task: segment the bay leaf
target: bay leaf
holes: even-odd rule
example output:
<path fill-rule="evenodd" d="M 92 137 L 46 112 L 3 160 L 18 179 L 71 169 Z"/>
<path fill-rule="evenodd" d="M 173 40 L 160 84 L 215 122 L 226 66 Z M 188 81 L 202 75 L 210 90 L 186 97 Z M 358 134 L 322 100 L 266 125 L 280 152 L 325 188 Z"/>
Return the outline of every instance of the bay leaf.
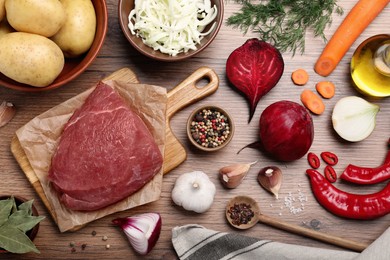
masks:
<path fill-rule="evenodd" d="M 4 225 L 0 227 L 0 247 L 8 251 L 9 252 L 22 254 L 33 251 L 32 252 L 40 253 L 38 249 L 36 248 L 34 244 L 25 233 L 20 230 L 16 228 Z"/>
<path fill-rule="evenodd" d="M 27 201 L 23 203 L 18 206 L 18 210 L 26 210 L 28 215 L 32 215 L 32 207 L 34 200 L 31 200 Z"/>
<path fill-rule="evenodd" d="M 0 226 L 1 226 L 7 221 L 14 203 L 13 198 L 11 199 L 0 200 Z"/>
<path fill-rule="evenodd" d="M 12 196 L 11 197 L 11 198 L 13 202 L 12 211 L 11 209 L 11 214 L 16 211 L 18 210 L 15 198 Z"/>
<path fill-rule="evenodd" d="M 35 216 L 29 215 L 27 211 L 25 210 L 17 210 L 19 211 L 13 213 L 9 218 L 8 221 L 3 225 L 11 226 L 19 229 L 24 232 L 26 232 L 31 229 L 42 220 L 46 217 L 40 216 Z"/>

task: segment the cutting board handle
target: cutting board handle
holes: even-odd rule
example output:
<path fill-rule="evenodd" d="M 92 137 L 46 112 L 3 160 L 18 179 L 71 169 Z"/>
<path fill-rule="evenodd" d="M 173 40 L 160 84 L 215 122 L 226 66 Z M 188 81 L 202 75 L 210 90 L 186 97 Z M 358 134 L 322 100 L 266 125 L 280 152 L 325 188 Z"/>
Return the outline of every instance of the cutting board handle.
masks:
<path fill-rule="evenodd" d="M 168 92 L 167 115 L 168 120 L 177 112 L 189 105 L 205 97 L 210 95 L 215 92 L 218 88 L 219 84 L 219 77 L 212 68 L 206 67 L 201 67 L 198 69 L 173 89 Z M 206 80 L 208 81 L 207 85 L 203 86 L 196 85 L 202 80 Z"/>
<path fill-rule="evenodd" d="M 185 148 L 175 136 L 172 131 L 170 125 L 170 120 L 174 114 L 189 105 L 201 99 L 214 93 L 218 89 L 219 83 L 219 78 L 213 69 L 206 67 L 201 67 L 193 73 L 173 89 L 168 92 L 167 110 L 166 119 L 166 141 L 165 145 L 163 169 L 164 175 L 185 161 L 187 156 Z M 198 86 L 198 83 L 202 80 L 207 80 L 208 82 L 206 85 Z"/>

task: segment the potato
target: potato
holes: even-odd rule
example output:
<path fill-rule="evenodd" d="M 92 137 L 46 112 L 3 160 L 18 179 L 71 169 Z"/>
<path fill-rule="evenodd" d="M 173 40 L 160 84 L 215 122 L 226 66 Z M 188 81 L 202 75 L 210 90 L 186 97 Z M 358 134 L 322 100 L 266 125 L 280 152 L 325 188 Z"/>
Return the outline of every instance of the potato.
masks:
<path fill-rule="evenodd" d="M 2 21 L 5 16 L 5 0 L 0 0 L 0 21 Z"/>
<path fill-rule="evenodd" d="M 12 32 L 1 37 L 0 42 L 0 72 L 13 80 L 33 86 L 38 87 L 43 87 L 49 85 L 55 80 L 62 70 L 64 66 L 64 56 L 61 50 L 54 42 L 47 38 L 39 35 L 22 32 Z"/>
<path fill-rule="evenodd" d="M 66 18 L 65 10 L 60 1 L 56 0 L 5 0 L 5 8 L 8 22 L 16 31 L 38 34 L 47 37 L 53 36 L 62 26 L 65 22 Z"/>
<path fill-rule="evenodd" d="M 0 38 L 6 34 L 10 33 L 15 31 L 9 24 L 6 19 L 2 19 L 4 20 L 0 21 Z"/>
<path fill-rule="evenodd" d="M 96 14 L 91 0 L 61 0 L 66 12 L 67 17 L 65 23 L 56 35 L 51 38 L 63 51 L 65 56 L 70 58 L 77 57 L 89 50 L 94 40 L 96 28 Z"/>

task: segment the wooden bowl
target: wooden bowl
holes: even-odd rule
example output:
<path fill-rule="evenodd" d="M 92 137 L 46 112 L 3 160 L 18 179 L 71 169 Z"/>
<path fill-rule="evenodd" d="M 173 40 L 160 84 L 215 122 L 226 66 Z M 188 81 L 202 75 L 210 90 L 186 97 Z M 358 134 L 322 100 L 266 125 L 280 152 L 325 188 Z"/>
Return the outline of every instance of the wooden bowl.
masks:
<path fill-rule="evenodd" d="M 87 67 L 94 61 L 98 54 L 103 44 L 106 34 L 107 30 L 108 16 L 106 2 L 105 0 L 92 0 L 95 10 L 97 21 L 96 29 L 95 38 L 91 47 L 88 52 L 80 57 L 71 59 L 66 59 L 64 67 L 62 71 L 53 83 L 45 87 L 36 87 L 30 86 L 26 84 L 20 83 L 13 80 L 0 73 L 0 86 L 4 86 L 12 89 L 24 91 L 29 92 L 38 92 L 42 91 L 55 89 L 69 82 L 74 79 L 87 69 Z"/>
<path fill-rule="evenodd" d="M 39 229 L 39 223 L 38 223 L 30 230 L 26 232 L 26 235 L 31 239 L 29 240 L 33 241 L 37 234 Z M 18 206 L 23 203 L 30 200 L 21 196 L 17 196 L 13 195 L 16 205 Z M 35 216 L 39 216 L 38 210 L 36 208 L 33 203 L 32 208 L 32 215 Z M 10 196 L 12 195 L 0 195 L 0 200 L 4 200 L 12 197 Z M 10 253 L 0 247 L 0 254 L 5 253 Z"/>
<path fill-rule="evenodd" d="M 199 53 L 205 49 L 214 39 L 218 33 L 221 26 L 223 22 L 223 17 L 224 9 L 223 0 L 211 0 L 212 6 L 216 5 L 218 12 L 217 16 L 215 19 L 216 25 L 213 31 L 202 39 L 196 50 L 190 50 L 185 53 L 180 53 L 176 56 L 172 56 L 168 54 L 165 54 L 148 46 L 144 44 L 141 38 L 136 36 L 131 33 L 128 27 L 129 21 L 128 17 L 131 10 L 134 9 L 134 0 L 119 0 L 118 8 L 119 16 L 119 20 L 120 26 L 125 36 L 132 46 L 138 51 L 144 55 L 150 58 L 161 61 L 170 62 L 178 61 L 186 59 L 191 57 Z M 204 31 L 208 31 L 212 25 L 208 25 Z"/>
<path fill-rule="evenodd" d="M 212 152 L 217 151 L 227 146 L 233 137 L 234 133 L 234 123 L 231 116 L 223 109 L 219 107 L 212 105 L 206 105 L 196 108 L 190 115 L 187 121 L 187 127 L 186 125 L 187 134 L 189 141 L 197 148 L 203 151 Z M 199 122 L 202 120 L 196 119 L 197 114 L 205 110 L 218 112 L 226 118 L 225 122 L 226 126 L 229 126 L 229 129 L 224 129 L 229 131 L 226 138 L 222 143 L 215 147 L 205 146 L 201 145 L 202 141 L 200 140 L 198 132 L 194 131 L 193 121 L 197 121 Z M 210 120 L 204 120 L 203 123 L 208 123 L 206 122 Z M 221 124 L 217 124 L 217 126 Z M 223 131 L 225 130 L 220 130 Z"/>

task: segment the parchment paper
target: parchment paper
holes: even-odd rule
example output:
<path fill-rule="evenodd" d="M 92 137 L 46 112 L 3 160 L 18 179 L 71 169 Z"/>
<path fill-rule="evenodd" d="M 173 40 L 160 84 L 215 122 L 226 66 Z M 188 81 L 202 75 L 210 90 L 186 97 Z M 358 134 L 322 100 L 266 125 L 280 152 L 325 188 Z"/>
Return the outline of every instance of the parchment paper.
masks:
<path fill-rule="evenodd" d="M 116 212 L 128 209 L 154 201 L 159 199 L 161 193 L 163 169 L 147 184 L 139 191 L 126 199 L 100 210 L 89 212 L 73 211 L 68 209 L 62 205 L 55 190 L 52 188 L 47 178 L 52 156 L 56 148 L 62 132 L 63 127 L 77 108 L 81 107 L 85 100 L 95 87 L 90 89 L 76 96 L 36 117 L 24 126 L 17 130 L 16 134 L 25 153 L 43 188 L 45 194 L 54 212 L 57 224 L 61 232 L 64 232 L 84 225 L 92 221 Z M 145 123 L 152 134 L 162 154 L 164 154 L 166 105 L 167 100 L 166 89 L 161 87 L 143 84 L 128 84 L 124 82 L 116 81 L 103 81 L 107 84 L 116 89 L 133 111 L 137 113 Z"/>

